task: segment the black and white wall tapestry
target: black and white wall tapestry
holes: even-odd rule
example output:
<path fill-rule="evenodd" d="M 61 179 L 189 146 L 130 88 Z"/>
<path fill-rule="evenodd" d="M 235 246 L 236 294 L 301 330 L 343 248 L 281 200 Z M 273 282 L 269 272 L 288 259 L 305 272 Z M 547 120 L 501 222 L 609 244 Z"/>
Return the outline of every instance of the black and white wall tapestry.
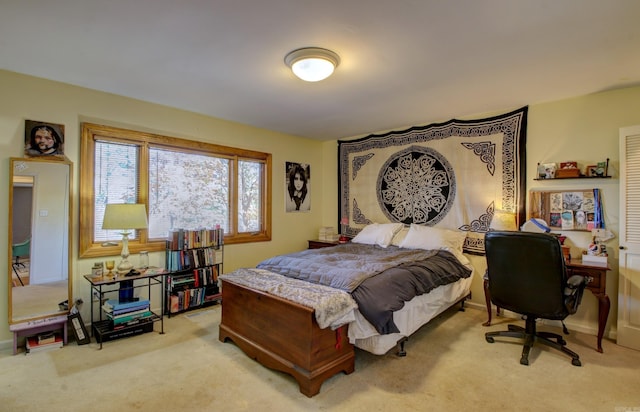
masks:
<path fill-rule="evenodd" d="M 446 122 L 364 137 L 356 140 L 338 141 L 339 185 L 339 220 L 349 222 L 344 228 L 347 236 L 355 236 L 365 225 L 373 223 L 399 222 L 467 231 L 464 252 L 484 254 L 484 235 L 488 230 L 495 210 L 499 209 L 517 214 L 517 224 L 524 222 L 525 212 L 525 153 L 527 114 L 528 108 L 524 107 L 509 113 L 489 118 L 473 120 L 451 120 Z"/>

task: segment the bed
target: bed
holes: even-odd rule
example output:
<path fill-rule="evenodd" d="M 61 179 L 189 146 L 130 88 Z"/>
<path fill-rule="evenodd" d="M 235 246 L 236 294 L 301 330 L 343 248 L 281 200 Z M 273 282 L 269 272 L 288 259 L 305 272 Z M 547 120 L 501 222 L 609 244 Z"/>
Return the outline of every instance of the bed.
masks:
<path fill-rule="evenodd" d="M 469 297 L 473 268 L 461 251 L 463 241 L 457 233 L 455 242 L 450 241 L 451 234 L 434 228 L 419 227 L 403 230 L 401 225 L 384 226 L 384 231 L 390 231 L 384 239 L 380 237 L 381 228 L 376 227 L 376 237 L 357 236 L 353 243 L 277 256 L 261 262 L 257 268 L 240 269 L 220 277 L 222 284 L 222 317 L 219 336 L 220 341 L 231 340 L 250 357 L 267 367 L 290 374 L 296 379 L 303 394 L 310 397 L 318 393 L 323 382 L 340 371 L 350 375 L 354 370 L 354 346 L 380 356 L 398 346 L 404 352 L 404 341 L 419 328 L 451 306 Z"/>

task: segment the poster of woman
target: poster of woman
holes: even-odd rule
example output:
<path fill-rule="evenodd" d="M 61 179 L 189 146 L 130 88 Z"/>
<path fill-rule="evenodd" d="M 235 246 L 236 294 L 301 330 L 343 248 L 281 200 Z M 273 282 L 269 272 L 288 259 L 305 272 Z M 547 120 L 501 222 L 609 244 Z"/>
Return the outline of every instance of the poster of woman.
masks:
<path fill-rule="evenodd" d="M 48 123 L 39 121 L 25 120 L 25 156 L 64 156 L 64 125 Z"/>
<path fill-rule="evenodd" d="M 310 166 L 305 164 L 290 162 L 286 162 L 285 167 L 285 183 L 286 187 L 285 196 L 286 197 L 285 202 L 286 212 L 306 212 L 310 211 L 310 192 L 309 187 L 310 173 Z"/>

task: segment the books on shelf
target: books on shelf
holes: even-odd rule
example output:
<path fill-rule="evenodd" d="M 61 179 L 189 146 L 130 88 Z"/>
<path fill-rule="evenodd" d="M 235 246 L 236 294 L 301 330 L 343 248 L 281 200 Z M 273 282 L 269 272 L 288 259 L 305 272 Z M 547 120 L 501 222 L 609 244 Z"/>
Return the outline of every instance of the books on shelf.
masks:
<path fill-rule="evenodd" d="M 148 316 L 143 316 L 128 320 L 124 321 L 111 321 L 110 325 L 113 330 L 116 330 L 135 325 L 148 322 L 152 322 L 153 317 L 153 313 L 149 312 Z"/>
<path fill-rule="evenodd" d="M 182 229 L 171 231 L 166 243 L 166 287 L 165 313 L 174 313 L 198 307 L 208 302 L 220 300 L 220 292 L 218 282 L 218 277 L 222 270 L 224 242 L 224 231 L 218 224 L 215 229 L 186 230 Z"/>
<path fill-rule="evenodd" d="M 108 299 L 103 305 L 103 310 L 108 313 L 116 315 L 141 309 L 150 307 L 150 301 L 147 299 L 140 299 L 136 301 L 126 302 L 121 302 L 116 299 Z"/>
<path fill-rule="evenodd" d="M 108 320 L 113 329 L 116 329 L 137 324 L 141 322 L 151 320 L 154 314 L 150 309 L 150 301 L 145 299 L 131 302 L 125 302 L 121 303 L 115 299 L 111 299 L 106 301 L 102 307 Z"/>
<path fill-rule="evenodd" d="M 196 287 L 194 288 L 209 286 L 217 286 L 218 282 L 219 268 L 216 266 L 210 266 L 196 269 L 190 272 L 176 274 L 168 276 L 168 285 L 170 289 Z"/>
<path fill-rule="evenodd" d="M 223 256 L 221 250 L 214 247 L 201 247 L 201 248 L 181 250 L 167 250 L 167 270 L 172 271 L 178 271 L 193 268 L 197 268 L 222 263 Z"/>
<path fill-rule="evenodd" d="M 204 247 L 208 247 L 219 248 L 224 242 L 224 230 L 218 225 L 214 228 L 205 228 L 192 230 L 182 229 L 178 229 L 170 231 L 167 240 L 167 249 L 172 250 L 179 250 L 192 249 Z"/>
<path fill-rule="evenodd" d="M 134 320 L 147 317 L 151 317 L 153 314 L 148 307 L 147 308 L 129 312 L 117 315 L 114 315 L 110 313 L 106 313 L 107 318 L 113 321 L 114 325 L 115 324 L 125 323 Z"/>
<path fill-rule="evenodd" d="M 55 332 L 45 332 L 47 333 L 42 333 L 37 335 L 37 340 L 38 344 L 46 344 L 55 342 L 56 338 L 56 336 Z"/>
<path fill-rule="evenodd" d="M 219 298 L 219 291 L 217 288 L 199 287 L 200 288 L 184 289 L 186 290 L 175 291 L 170 295 L 168 300 L 169 310 L 172 313 L 176 313 L 190 308 L 199 307 L 205 303 L 220 299 Z"/>
<path fill-rule="evenodd" d="M 63 339 L 59 334 L 54 334 L 54 341 L 46 343 L 42 343 L 38 342 L 38 336 L 31 336 L 26 339 L 26 352 L 31 353 L 40 352 L 63 347 Z"/>

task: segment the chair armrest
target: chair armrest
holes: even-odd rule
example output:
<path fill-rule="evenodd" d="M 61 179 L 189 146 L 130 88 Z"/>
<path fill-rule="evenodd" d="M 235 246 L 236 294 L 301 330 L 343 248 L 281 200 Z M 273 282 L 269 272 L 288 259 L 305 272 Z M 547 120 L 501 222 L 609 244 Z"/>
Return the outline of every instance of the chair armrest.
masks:
<path fill-rule="evenodd" d="M 592 278 L 588 276 L 574 275 L 567 280 L 564 290 L 565 302 L 565 306 L 569 312 L 571 314 L 575 313 L 579 304 L 581 300 L 583 291 L 587 284 L 591 282 Z"/>
<path fill-rule="evenodd" d="M 567 280 L 565 287 L 564 294 L 566 296 L 574 294 L 576 290 L 580 287 L 584 285 L 585 286 L 592 281 L 592 278 L 588 276 L 574 275 Z"/>

